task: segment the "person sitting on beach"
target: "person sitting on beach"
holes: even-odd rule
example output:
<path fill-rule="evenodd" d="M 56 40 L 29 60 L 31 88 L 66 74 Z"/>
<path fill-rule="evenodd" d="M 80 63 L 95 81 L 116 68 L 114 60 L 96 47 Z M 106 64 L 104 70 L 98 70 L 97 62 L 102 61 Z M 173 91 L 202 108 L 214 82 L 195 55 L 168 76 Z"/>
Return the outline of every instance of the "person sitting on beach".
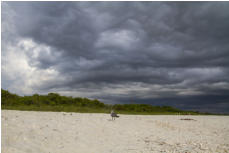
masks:
<path fill-rule="evenodd" d="M 115 110 L 111 110 L 111 114 L 112 120 L 115 120 L 115 117 L 120 117 L 113 111 Z"/>

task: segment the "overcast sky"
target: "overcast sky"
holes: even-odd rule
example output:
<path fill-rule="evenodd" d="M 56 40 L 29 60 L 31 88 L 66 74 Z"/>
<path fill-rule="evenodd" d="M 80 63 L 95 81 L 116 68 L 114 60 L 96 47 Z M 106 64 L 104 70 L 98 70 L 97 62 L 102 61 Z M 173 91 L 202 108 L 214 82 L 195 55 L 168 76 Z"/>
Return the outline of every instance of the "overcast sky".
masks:
<path fill-rule="evenodd" d="M 1 78 L 2 88 L 21 95 L 30 95 L 35 93 L 44 94 L 51 92 L 56 92 L 66 96 L 96 98 L 105 103 L 143 103 L 157 105 L 169 105 L 184 109 L 213 112 L 229 113 L 229 2 L 2 2 L 2 15 Z"/>

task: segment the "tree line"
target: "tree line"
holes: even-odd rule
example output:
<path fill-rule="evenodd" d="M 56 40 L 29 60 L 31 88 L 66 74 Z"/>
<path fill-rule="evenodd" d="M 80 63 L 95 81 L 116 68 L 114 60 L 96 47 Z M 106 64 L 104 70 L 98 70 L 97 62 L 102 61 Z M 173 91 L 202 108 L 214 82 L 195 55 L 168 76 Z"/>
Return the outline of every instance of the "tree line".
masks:
<path fill-rule="evenodd" d="M 116 104 L 112 105 L 108 104 L 105 104 L 96 99 L 91 100 L 91 99 L 79 97 L 76 97 L 62 96 L 56 93 L 50 93 L 46 95 L 42 95 L 36 94 L 29 96 L 20 96 L 16 94 L 11 93 L 7 90 L 1 89 L 1 105 L 3 109 L 6 108 L 23 108 L 19 106 L 26 106 L 26 108 L 32 107 L 40 108 L 48 106 L 51 107 L 56 108 L 56 106 L 61 106 L 61 108 L 67 107 L 82 108 L 90 108 L 90 110 L 100 109 L 105 111 L 105 112 L 109 112 L 112 108 L 113 109 L 120 112 L 143 112 L 147 113 L 160 112 L 178 113 L 182 113 L 186 112 L 169 106 L 154 106 L 146 104 Z M 198 113 L 196 112 L 190 112 L 193 113 Z"/>

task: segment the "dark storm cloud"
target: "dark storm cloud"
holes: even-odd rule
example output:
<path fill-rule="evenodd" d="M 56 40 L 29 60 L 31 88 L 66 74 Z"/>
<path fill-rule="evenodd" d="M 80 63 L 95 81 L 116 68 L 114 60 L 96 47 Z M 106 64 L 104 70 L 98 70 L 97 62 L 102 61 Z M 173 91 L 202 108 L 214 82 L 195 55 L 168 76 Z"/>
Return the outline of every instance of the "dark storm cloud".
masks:
<path fill-rule="evenodd" d="M 223 110 L 222 106 L 227 109 L 229 105 L 228 89 L 229 91 L 229 35 L 229 2 L 223 2 L 106 2 L 5 2 L 8 8 L 15 13 L 12 20 L 15 29 L 15 33 L 19 39 L 27 38 L 41 46 L 38 50 L 32 49 L 26 53 L 29 65 L 38 69 L 53 69 L 58 72 L 58 76 L 66 79 L 59 80 L 44 81 L 32 86 L 40 90 L 77 91 L 85 92 L 89 91 L 95 94 L 91 98 L 98 98 L 105 101 L 121 103 L 133 101 L 140 103 L 163 104 L 199 110 L 203 109 L 202 105 L 209 105 L 214 112 Z M 7 39 L 17 39 L 7 35 Z M 3 22 L 8 18 L 3 17 Z M 119 93 L 123 90 L 123 94 Z"/>

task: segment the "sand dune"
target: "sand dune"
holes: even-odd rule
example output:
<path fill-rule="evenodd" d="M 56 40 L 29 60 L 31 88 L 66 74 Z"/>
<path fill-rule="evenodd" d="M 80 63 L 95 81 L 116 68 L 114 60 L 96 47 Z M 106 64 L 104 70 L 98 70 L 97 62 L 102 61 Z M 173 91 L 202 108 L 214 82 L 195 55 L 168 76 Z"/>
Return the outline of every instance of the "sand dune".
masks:
<path fill-rule="evenodd" d="M 229 152 L 229 116 L 169 116 L 157 115 L 153 116 L 133 115 L 120 115 L 120 117 L 113 122 L 109 114 L 91 114 L 75 113 L 53 112 L 14 111 L 2 110 L 2 152 L 5 153 L 110 153 L 138 153 L 177 152 L 175 153 L 193 152 L 204 153 L 217 152 L 224 153 Z M 185 118 L 191 118 L 195 120 L 179 120 Z"/>

